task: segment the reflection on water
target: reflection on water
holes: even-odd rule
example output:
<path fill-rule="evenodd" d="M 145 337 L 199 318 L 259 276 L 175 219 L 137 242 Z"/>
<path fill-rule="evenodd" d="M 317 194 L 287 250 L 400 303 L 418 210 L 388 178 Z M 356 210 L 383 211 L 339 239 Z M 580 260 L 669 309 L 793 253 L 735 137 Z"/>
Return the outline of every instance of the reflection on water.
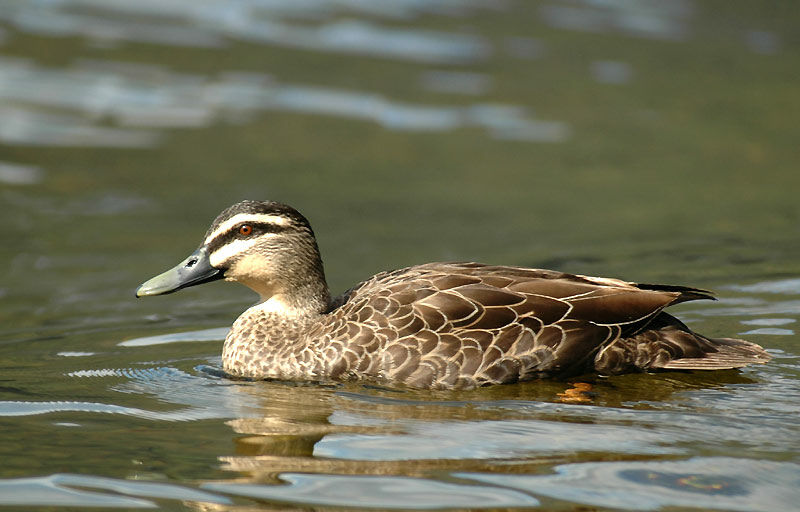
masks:
<path fill-rule="evenodd" d="M 182 342 L 192 342 L 203 341 L 224 340 L 229 330 L 228 326 L 223 328 L 218 328 L 201 331 L 194 331 L 183 333 L 173 333 L 126 340 L 118 343 L 118 346 L 127 347 L 137 347 Z"/>
<path fill-rule="evenodd" d="M 203 485 L 203 489 L 241 496 L 304 504 L 346 507 L 363 507 L 385 509 L 417 509 L 514 507 L 537 506 L 540 502 L 530 495 L 501 487 L 474 485 L 462 485 L 425 479 L 391 476 L 356 476 L 314 475 L 285 473 L 280 479 L 288 485 L 277 486 L 247 485 L 232 483 L 212 483 Z"/>
<path fill-rule="evenodd" d="M 1 107 L 0 114 L 4 121 L 0 128 L 0 141 L 7 144 L 24 145 L 118 147 L 143 147 L 152 146 L 159 139 L 155 133 L 143 131 L 136 131 L 93 126 L 80 117 L 71 115 L 46 113 L 11 107 Z"/>
<path fill-rule="evenodd" d="M 549 497 L 597 506 L 633 510 L 657 510 L 662 508 L 685 507 L 696 509 L 750 511 L 780 511 L 799 496 L 795 485 L 800 475 L 800 465 L 796 464 L 717 457 L 698 457 L 682 461 L 587 463 L 556 466 L 556 475 L 527 476 L 515 475 L 458 475 L 485 483 L 493 483 Z"/>
<path fill-rule="evenodd" d="M 570 415 L 566 414 L 556 420 L 512 420 L 508 419 L 464 422 L 399 421 L 405 433 L 400 436 L 395 434 L 377 435 L 341 434 L 327 437 L 315 446 L 315 454 L 322 457 L 349 458 L 357 460 L 438 459 L 486 459 L 555 453 L 591 451 L 606 443 L 612 451 L 622 453 L 658 454 L 671 452 L 668 448 L 659 446 L 659 441 L 663 441 L 663 434 L 648 432 L 647 425 L 640 429 L 629 426 L 568 424 L 562 421 Z"/>
<path fill-rule="evenodd" d="M 596 81 L 601 83 L 618 84 L 623 84 L 627 83 L 631 80 L 633 73 L 631 67 L 627 64 L 623 62 L 613 61 L 597 61 L 592 63 L 591 70 L 592 74 Z"/>
<path fill-rule="evenodd" d="M 0 107 L 4 122 L 0 127 L 0 141 L 23 145 L 147 147 L 157 143 L 160 139 L 154 129 L 204 126 L 218 120 L 236 121 L 243 113 L 272 110 L 323 115 L 375 122 L 388 129 L 431 132 L 448 131 L 465 127 L 485 128 L 493 137 L 544 142 L 561 142 L 569 136 L 569 130 L 565 123 L 532 119 L 524 108 L 508 105 L 478 104 L 462 107 L 426 105 L 394 101 L 373 93 L 316 86 L 279 84 L 271 76 L 248 73 L 227 73 L 216 80 L 206 80 L 202 76 L 174 73 L 155 66 L 125 65 L 109 62 L 81 61 L 73 69 L 45 69 L 17 59 L 0 59 L 0 99 L 38 106 L 36 110 L 18 107 Z M 83 116 L 48 113 L 38 110 L 45 107 L 75 111 Z M 146 130 L 100 126 L 109 120 L 126 127 L 150 128 Z M 475 79 L 457 75 L 456 85 Z M 467 84 L 450 87 L 471 87 Z"/>
<path fill-rule="evenodd" d="M 179 409 L 165 411 L 145 409 L 97 402 L 61 401 L 56 402 L 38 401 L 0 401 L 0 416 L 28 416 L 66 412 L 81 412 L 111 414 L 135 417 L 148 420 L 173 421 L 194 421 L 212 418 L 246 417 L 258 413 L 250 409 L 259 406 L 257 402 L 237 392 L 226 382 L 203 382 L 199 384 L 189 376 L 172 368 L 145 368 L 141 369 L 116 369 L 82 370 L 70 373 L 70 377 L 99 379 L 106 377 L 124 377 L 128 379 L 125 383 L 110 389 L 117 392 L 160 396 L 171 404 L 185 406 Z"/>
<path fill-rule="evenodd" d="M 494 138 L 538 142 L 564 142 L 570 135 L 566 122 L 534 119 L 524 106 L 483 104 L 462 107 L 415 104 L 390 99 L 378 93 L 298 84 L 281 84 L 268 75 L 232 73 L 215 79 L 171 72 L 156 66 L 84 60 L 67 69 L 42 68 L 26 60 L 0 58 L 0 142 L 18 145 L 139 148 L 160 144 L 160 129 L 205 126 L 220 120 L 236 121 L 245 112 L 268 110 L 312 113 L 374 122 L 388 129 L 435 132 L 475 126 L 486 130 Z M 361 54 L 431 63 L 462 64 L 488 59 L 495 50 L 487 39 L 475 34 L 383 25 L 381 21 L 406 22 L 427 14 L 461 17 L 479 12 L 503 9 L 505 4 L 475 0 L 469 2 L 396 0 L 381 2 L 315 0 L 302 2 L 250 0 L 246 2 L 173 0 L 169 2 L 110 2 L 106 0 L 72 0 L 57 2 L 0 1 L 0 19 L 24 33 L 54 37 L 79 36 L 104 45 L 129 42 L 196 47 L 225 47 L 230 39 L 316 51 Z M 650 2 L 633 7 L 625 2 L 554 2 L 541 6 L 541 17 L 553 26 L 593 30 L 620 30 L 637 35 L 676 38 L 683 34 L 692 9 L 685 2 Z M 444 70 L 422 73 L 421 88 L 436 92 L 484 95 L 492 84 L 489 76 L 469 72 Z M 632 71 L 624 62 L 598 61 L 591 68 L 596 80 L 608 83 L 627 83 Z M 520 59 L 535 58 L 543 53 L 540 41 L 526 37 L 506 37 L 506 53 Z M 25 184 L 39 179 L 8 166 L 0 175 L 0 181 Z M 752 47 L 769 49 L 769 37 L 752 31 Z M 121 127 L 107 126 L 110 120 Z"/>
<path fill-rule="evenodd" d="M 43 171 L 39 168 L 34 166 L 14 164 L 0 161 L 0 183 L 15 185 L 33 185 L 41 182 L 43 178 Z"/>
<path fill-rule="evenodd" d="M 295 84 L 279 84 L 267 75 L 230 74 L 211 81 L 204 77 L 170 72 L 155 66 L 83 61 L 68 69 L 46 69 L 20 59 L 0 59 L 0 113 L 5 121 L 0 126 L 0 141 L 21 145 L 147 147 L 160 143 L 159 133 L 151 128 L 204 126 L 221 119 L 234 119 L 243 112 L 265 110 L 315 113 L 371 121 L 392 130 L 441 131 L 473 126 L 484 128 L 495 138 L 542 142 L 562 142 L 570 135 L 565 122 L 532 119 L 523 107 L 478 104 L 466 107 L 424 105 L 392 100 L 378 93 Z M 463 63 L 485 60 L 494 52 L 491 43 L 478 35 L 386 26 L 364 19 L 340 19 L 341 14 L 391 20 L 410 20 L 428 13 L 451 16 L 503 8 L 503 4 L 474 0 L 469 2 L 393 0 L 379 3 L 356 1 L 250 1 L 246 2 L 173 0 L 169 2 L 110 2 L 106 0 L 74 0 L 59 2 L 20 2 L 0 1 L 0 19 L 25 33 L 56 37 L 81 36 L 104 44 L 130 42 L 197 47 L 221 47 L 231 39 L 317 51 L 362 54 L 424 62 Z M 541 7 L 542 17 L 554 26 L 594 30 L 622 30 L 637 35 L 677 38 L 683 35 L 691 10 L 685 2 L 649 2 L 633 8 L 627 3 L 559 2 Z M 433 91 L 475 95 L 486 94 L 491 82 L 487 76 L 461 71 L 430 71 L 422 75 L 422 87 Z M 626 83 L 632 74 L 625 63 L 595 62 L 592 73 L 599 82 Z M 509 37 L 504 44 L 509 54 L 527 60 L 541 54 L 541 42 L 527 37 Z M 109 119 L 122 126 L 148 127 L 152 130 L 114 128 L 104 125 Z M 84 117 L 46 111 L 44 107 L 70 110 Z M 754 42 L 767 40 L 753 36 Z"/>
<path fill-rule="evenodd" d="M 491 8 L 493 2 L 474 0 L 459 3 L 448 0 L 430 0 L 426 2 L 399 0 L 380 2 L 325 0 L 306 1 L 278 0 L 251 0 L 243 2 L 175 0 L 160 2 L 125 2 L 102 0 L 71 0 L 59 2 L 17 2 L 6 0 L 0 3 L 0 17 L 24 32 L 54 36 L 82 36 L 107 45 L 124 41 L 198 47 L 225 47 L 228 38 L 319 51 L 349 53 L 431 62 L 473 61 L 486 58 L 491 53 L 487 43 L 477 36 L 414 28 L 395 28 L 364 20 L 335 20 L 342 14 L 404 19 L 431 12 L 452 15 L 483 8 Z M 286 19 L 302 19 L 304 23 L 289 23 Z"/>
<path fill-rule="evenodd" d="M 478 73 L 439 70 L 422 73 L 420 80 L 422 87 L 432 91 L 463 94 L 470 95 L 480 95 L 488 92 L 491 86 L 491 77 L 487 75 Z"/>
<path fill-rule="evenodd" d="M 608 32 L 617 31 L 632 35 L 662 39 L 684 39 L 687 35 L 693 9 L 692 4 L 686 0 L 675 0 L 668 2 L 656 0 L 646 0 L 633 3 L 623 0 L 614 0 L 599 2 L 591 0 L 563 0 L 544 4 L 539 12 L 553 26 L 575 30 L 595 32 Z"/>
<path fill-rule="evenodd" d="M 727 289 L 733 290 L 741 292 L 760 293 L 796 294 L 800 291 L 800 279 L 795 278 L 785 279 L 761 282 L 747 285 L 728 285 Z"/>
<path fill-rule="evenodd" d="M 452 393 L 404 391 L 360 386 L 227 381 L 199 366 L 190 371 L 143 362 L 124 368 L 86 369 L 69 372 L 68 379 L 108 386 L 113 392 L 156 400 L 147 408 L 95 402 L 0 401 L 0 418 L 83 413 L 83 421 L 54 423 L 64 428 L 87 427 L 95 414 L 128 416 L 149 422 L 193 422 L 222 418 L 235 434 L 235 454 L 218 456 L 222 468 L 237 473 L 236 478 L 193 485 L 167 485 L 75 475 L 0 480 L 1 504 L 21 504 L 126 507 L 150 506 L 153 498 L 223 504 L 231 497 L 301 505 L 354 506 L 370 508 L 537 507 L 542 499 L 624 509 L 653 510 L 663 507 L 693 507 L 732 510 L 774 510 L 796 498 L 791 484 L 800 474 L 800 466 L 787 462 L 726 458 L 733 442 L 738 450 L 757 450 L 763 458 L 779 458 L 797 440 L 798 428 L 787 428 L 800 412 L 800 404 L 787 403 L 783 397 L 799 393 L 798 381 L 779 376 L 788 369 L 800 375 L 797 357 L 776 355 L 776 365 L 761 370 L 762 379 L 749 379 L 746 372 L 728 372 L 621 376 L 595 380 L 590 401 L 584 405 L 559 403 L 558 396 L 571 384 L 546 381 Z M 125 350 L 140 351 L 156 345 L 183 345 L 221 338 L 224 328 L 129 340 Z M 706 455 L 673 462 L 662 459 L 690 454 L 701 444 Z M 95 353 L 79 354 L 90 365 Z"/>
<path fill-rule="evenodd" d="M 56 474 L 45 477 L 0 480 L 0 505 L 67 507 L 152 508 L 156 506 L 154 502 L 143 498 L 164 498 L 216 504 L 227 504 L 231 501 L 222 496 L 180 486 L 161 483 L 139 482 L 98 477 L 66 474 Z M 97 491 L 110 491 L 105 494 Z"/>
<path fill-rule="evenodd" d="M 767 55 L 773 55 L 778 53 L 781 48 L 781 42 L 779 36 L 772 32 L 761 30 L 752 30 L 747 32 L 745 39 L 748 48 L 755 53 Z"/>

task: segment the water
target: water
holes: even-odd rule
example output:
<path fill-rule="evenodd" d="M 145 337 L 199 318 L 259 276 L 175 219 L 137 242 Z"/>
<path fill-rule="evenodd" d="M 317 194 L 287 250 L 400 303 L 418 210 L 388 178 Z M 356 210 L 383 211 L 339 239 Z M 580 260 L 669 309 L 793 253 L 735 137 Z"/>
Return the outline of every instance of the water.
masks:
<path fill-rule="evenodd" d="M 157 509 L 335 509 L 788 510 L 800 499 L 800 344 L 800 262 L 796 127 L 799 12 L 788 3 L 715 2 L 465 1 L 118 1 L 68 0 L 53 2 L 0 0 L 0 259 L 5 263 L 0 298 L 0 504 L 12 510 Z M 673 308 L 686 323 L 710 336 L 743 336 L 769 348 L 771 363 L 738 371 L 654 374 L 525 383 L 463 392 L 408 391 L 371 386 L 229 381 L 219 374 L 221 341 L 232 320 L 255 298 L 246 290 L 220 282 L 146 300 L 134 299 L 135 286 L 186 257 L 218 211 L 242 197 L 290 202 L 309 217 L 318 235 L 331 287 L 336 293 L 380 270 L 435 260 L 478 260 L 715 289 L 721 300 Z"/>

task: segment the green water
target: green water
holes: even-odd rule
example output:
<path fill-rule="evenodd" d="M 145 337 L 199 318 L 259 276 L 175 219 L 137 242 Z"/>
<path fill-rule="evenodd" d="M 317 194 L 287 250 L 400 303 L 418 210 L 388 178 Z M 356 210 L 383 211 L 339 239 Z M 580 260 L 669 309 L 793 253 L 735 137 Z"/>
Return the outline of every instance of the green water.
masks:
<path fill-rule="evenodd" d="M 404 2 L 358 3 L 228 2 L 118 3 L 83 1 L 53 3 L 0 0 L 0 257 L 4 263 L 0 299 L 0 505 L 31 510 L 158 507 L 167 510 L 401 509 L 684 510 L 788 510 L 800 499 L 800 395 L 797 326 L 800 310 L 800 222 L 797 129 L 800 12 L 789 2 Z M 457 393 L 399 391 L 368 387 L 229 382 L 218 374 L 223 331 L 254 298 L 247 289 L 219 282 L 148 300 L 134 299 L 135 286 L 186 257 L 219 210 L 243 198 L 280 200 L 299 208 L 314 225 L 334 293 L 379 271 L 435 260 L 468 260 L 539 267 L 639 281 L 681 284 L 717 290 L 720 301 L 674 308 L 689 325 L 710 336 L 740 336 L 764 345 L 775 357 L 768 365 L 736 371 L 622 376 L 597 380 L 584 402 L 564 400 L 571 382 L 536 382 Z"/>

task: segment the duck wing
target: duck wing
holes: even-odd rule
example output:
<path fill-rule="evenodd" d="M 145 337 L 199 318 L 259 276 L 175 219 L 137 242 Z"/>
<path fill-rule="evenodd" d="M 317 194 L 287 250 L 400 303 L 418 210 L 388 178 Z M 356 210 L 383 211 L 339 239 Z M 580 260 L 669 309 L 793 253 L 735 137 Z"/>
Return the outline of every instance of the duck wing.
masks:
<path fill-rule="evenodd" d="M 608 374 L 656 368 L 731 368 L 757 361 L 764 349 L 743 340 L 711 340 L 693 332 L 662 309 L 679 302 L 713 298 L 708 292 L 692 288 L 664 285 L 643 285 L 612 279 L 590 277 L 543 270 L 464 263 L 433 263 L 380 274 L 338 298 L 338 306 L 330 312 L 324 342 L 326 349 L 333 347 L 331 377 L 370 375 L 416 387 L 460 388 L 595 371 Z"/>

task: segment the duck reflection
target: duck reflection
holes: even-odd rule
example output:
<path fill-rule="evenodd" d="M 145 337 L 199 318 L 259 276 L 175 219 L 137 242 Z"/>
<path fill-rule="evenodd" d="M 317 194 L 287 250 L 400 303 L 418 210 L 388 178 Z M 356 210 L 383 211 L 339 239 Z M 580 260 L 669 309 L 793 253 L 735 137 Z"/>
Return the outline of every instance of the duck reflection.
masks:
<path fill-rule="evenodd" d="M 543 381 L 457 392 L 444 392 L 395 389 L 349 384 L 327 386 L 277 382 L 258 382 L 238 389 L 261 404 L 260 417 L 237 418 L 226 423 L 235 433 L 235 455 L 220 457 L 222 469 L 242 473 L 237 482 L 280 484 L 282 473 L 302 473 L 350 475 L 398 475 L 427 478 L 451 471 L 473 471 L 485 473 L 537 473 L 554 464 L 583 461 L 659 458 L 682 451 L 670 443 L 680 444 L 685 411 L 676 412 L 671 426 L 668 419 L 630 416 L 638 410 L 652 409 L 656 403 L 684 403 L 676 397 L 699 390 L 724 390 L 726 386 L 754 382 L 738 371 L 710 373 L 697 372 L 620 376 L 602 379 L 597 377 L 566 381 Z M 660 433 L 652 429 L 657 421 L 664 427 Z"/>

